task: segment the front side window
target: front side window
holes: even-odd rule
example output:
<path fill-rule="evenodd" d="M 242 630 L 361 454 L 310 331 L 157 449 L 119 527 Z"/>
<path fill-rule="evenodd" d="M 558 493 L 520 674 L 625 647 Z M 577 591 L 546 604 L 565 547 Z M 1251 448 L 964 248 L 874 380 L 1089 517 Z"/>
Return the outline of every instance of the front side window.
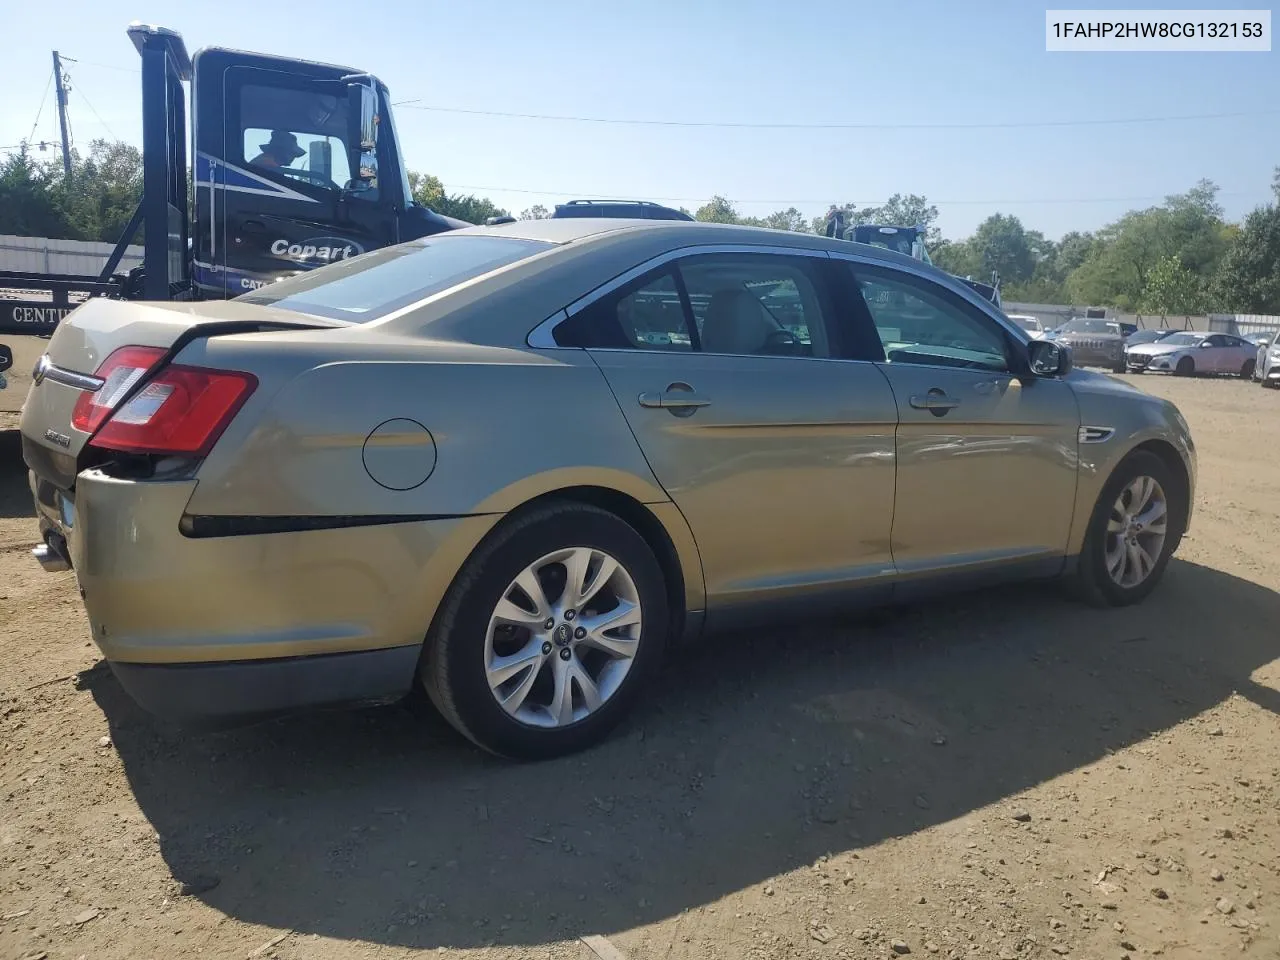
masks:
<path fill-rule="evenodd" d="M 1007 341 L 995 322 L 984 316 L 944 289 L 928 281 L 886 269 L 858 266 L 855 270 L 858 286 L 884 349 L 886 360 L 891 363 L 908 363 L 1008 371 Z"/>
<path fill-rule="evenodd" d="M 348 99 L 337 92 L 324 92 L 313 87 L 276 85 L 246 82 L 239 88 L 239 147 L 242 161 L 250 169 L 331 190 L 340 190 L 351 184 L 352 176 L 348 156 L 349 116 L 350 110 Z M 368 189 L 351 194 L 362 199 L 376 199 L 376 178 Z"/>
<path fill-rule="evenodd" d="M 548 242 L 502 237 L 447 234 L 380 250 L 279 281 L 236 298 L 241 301 L 360 324 L 383 316 L 395 310 L 551 248 Z"/>

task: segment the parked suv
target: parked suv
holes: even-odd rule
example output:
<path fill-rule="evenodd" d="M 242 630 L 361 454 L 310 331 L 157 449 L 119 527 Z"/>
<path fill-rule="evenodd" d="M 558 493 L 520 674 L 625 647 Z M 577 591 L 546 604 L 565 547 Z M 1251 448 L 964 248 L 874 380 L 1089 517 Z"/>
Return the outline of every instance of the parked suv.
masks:
<path fill-rule="evenodd" d="M 589 200 L 573 200 L 556 206 L 551 218 L 599 217 L 604 218 L 669 220 L 691 221 L 695 219 L 687 213 L 652 202 L 611 200 L 607 201 Z"/>

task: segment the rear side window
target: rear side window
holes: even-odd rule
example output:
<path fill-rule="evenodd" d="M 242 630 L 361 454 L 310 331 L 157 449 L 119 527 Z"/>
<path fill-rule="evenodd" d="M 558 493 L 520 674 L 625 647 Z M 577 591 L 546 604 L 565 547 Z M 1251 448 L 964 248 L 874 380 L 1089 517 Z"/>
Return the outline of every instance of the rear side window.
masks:
<path fill-rule="evenodd" d="M 451 236 L 447 234 L 370 253 L 274 283 L 236 298 L 241 301 L 356 323 L 367 322 L 425 298 L 552 248 L 553 244 L 541 241 L 485 236 Z"/>

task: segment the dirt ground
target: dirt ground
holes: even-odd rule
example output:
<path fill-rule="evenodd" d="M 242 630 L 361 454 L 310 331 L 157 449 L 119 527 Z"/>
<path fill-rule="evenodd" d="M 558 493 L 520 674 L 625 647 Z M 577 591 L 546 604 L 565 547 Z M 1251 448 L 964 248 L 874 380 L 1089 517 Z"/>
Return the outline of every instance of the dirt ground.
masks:
<path fill-rule="evenodd" d="M 827 626 L 712 640 L 676 659 L 637 715 L 608 743 L 580 757 L 537 765 L 508 765 L 472 750 L 418 701 L 386 709 L 303 717 L 231 732 L 195 735 L 154 722 L 127 699 L 92 647 L 71 574 L 43 575 L 26 555 L 35 538 L 14 431 L 0 438 L 0 958 L 275 957 L 283 960 L 402 957 L 424 950 L 448 956 L 594 958 L 579 936 L 601 935 L 626 958 L 1015 958 L 1280 958 L 1280 393 L 1238 381 L 1145 378 L 1134 382 L 1180 403 L 1200 446 L 1201 479 L 1194 525 L 1158 591 L 1140 608 L 1103 612 L 1071 604 L 1050 587 L 1017 587 Z"/>

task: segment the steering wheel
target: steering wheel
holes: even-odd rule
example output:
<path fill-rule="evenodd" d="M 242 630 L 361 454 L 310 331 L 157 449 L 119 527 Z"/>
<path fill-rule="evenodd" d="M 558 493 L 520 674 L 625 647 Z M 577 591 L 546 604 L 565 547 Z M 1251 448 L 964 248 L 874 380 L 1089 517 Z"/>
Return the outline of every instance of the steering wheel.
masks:
<path fill-rule="evenodd" d="M 309 170 L 294 168 L 283 167 L 278 170 L 286 176 L 304 180 L 326 188 L 332 189 L 336 186 L 330 178 L 320 173 Z"/>

